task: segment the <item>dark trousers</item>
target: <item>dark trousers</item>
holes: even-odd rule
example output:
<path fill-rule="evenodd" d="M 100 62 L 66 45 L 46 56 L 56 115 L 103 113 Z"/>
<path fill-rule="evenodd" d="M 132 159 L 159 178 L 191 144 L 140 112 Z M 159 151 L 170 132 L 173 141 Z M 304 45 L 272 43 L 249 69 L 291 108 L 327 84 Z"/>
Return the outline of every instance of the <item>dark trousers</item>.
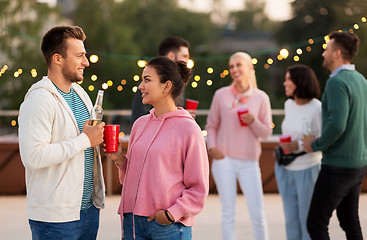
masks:
<path fill-rule="evenodd" d="M 362 240 L 363 238 L 359 220 L 359 216 L 358 212 L 359 206 L 359 196 L 362 182 L 367 172 L 367 166 L 361 168 L 355 169 L 342 168 L 325 165 L 322 165 L 314 190 L 307 221 L 307 228 L 312 240 L 329 240 L 328 227 L 330 219 L 334 210 L 336 209 L 337 216 L 341 227 L 345 232 L 348 240 Z"/>

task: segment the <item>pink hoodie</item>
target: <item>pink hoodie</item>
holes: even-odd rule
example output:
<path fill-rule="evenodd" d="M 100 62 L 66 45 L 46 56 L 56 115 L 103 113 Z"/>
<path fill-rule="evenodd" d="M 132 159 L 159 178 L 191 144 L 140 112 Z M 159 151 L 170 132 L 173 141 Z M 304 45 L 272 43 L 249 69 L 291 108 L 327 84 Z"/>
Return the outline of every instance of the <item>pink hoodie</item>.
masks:
<path fill-rule="evenodd" d="M 207 139 L 208 149 L 215 147 L 221 150 L 225 156 L 239 159 L 254 160 L 258 161 L 261 153 L 261 146 L 259 138 L 266 139 L 272 135 L 272 123 L 271 108 L 269 98 L 266 93 L 258 89 L 250 89 L 247 97 L 246 98 L 246 104 L 250 112 L 254 117 L 254 121 L 251 125 L 243 127 L 240 124 L 237 112 L 238 107 L 242 104 L 238 101 L 236 101 L 236 97 L 229 85 L 220 89 L 215 92 L 207 120 L 206 129 L 208 133 Z"/>
<path fill-rule="evenodd" d="M 154 114 L 154 109 L 147 115 L 140 117 L 134 124 L 131 132 L 129 145 L 124 164 L 119 169 L 120 181 L 123 185 L 119 213 L 123 221 L 123 213 L 131 213 L 142 216 L 149 216 L 159 210 L 169 210 L 176 221 L 188 226 L 194 225 L 194 218 L 203 208 L 209 187 L 209 165 L 205 141 L 200 128 L 188 112 L 179 107 L 179 110 L 163 114 L 157 118 Z"/>

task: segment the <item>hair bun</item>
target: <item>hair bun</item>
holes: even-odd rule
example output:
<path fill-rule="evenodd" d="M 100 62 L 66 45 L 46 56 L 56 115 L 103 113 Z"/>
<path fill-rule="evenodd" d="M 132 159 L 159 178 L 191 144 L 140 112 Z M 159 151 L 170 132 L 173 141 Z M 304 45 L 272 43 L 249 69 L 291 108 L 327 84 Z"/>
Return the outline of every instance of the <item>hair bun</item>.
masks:
<path fill-rule="evenodd" d="M 189 79 L 190 79 L 192 75 L 192 70 L 186 66 L 188 65 L 183 61 L 176 61 L 177 65 L 178 65 L 178 69 L 185 84 L 187 84 Z"/>

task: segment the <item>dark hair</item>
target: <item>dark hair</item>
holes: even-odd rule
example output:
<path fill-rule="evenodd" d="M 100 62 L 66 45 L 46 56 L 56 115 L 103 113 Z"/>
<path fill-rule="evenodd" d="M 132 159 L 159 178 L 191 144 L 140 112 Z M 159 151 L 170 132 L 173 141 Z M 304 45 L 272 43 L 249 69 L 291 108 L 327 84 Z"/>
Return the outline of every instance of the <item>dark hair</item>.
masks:
<path fill-rule="evenodd" d="M 158 50 L 159 55 L 162 56 L 166 56 L 170 51 L 177 52 L 180 48 L 181 47 L 185 47 L 190 48 L 190 45 L 188 41 L 182 38 L 176 36 L 172 36 L 164 39 L 160 44 Z"/>
<path fill-rule="evenodd" d="M 330 39 L 334 39 L 334 44 L 335 42 L 336 47 L 340 49 L 343 57 L 346 60 L 351 61 L 356 57 L 358 53 L 360 40 L 356 34 L 348 32 L 342 32 L 337 31 L 333 32 L 328 35 Z"/>
<path fill-rule="evenodd" d="M 176 101 L 179 96 L 182 92 L 189 79 L 191 76 L 191 70 L 187 67 L 185 62 L 181 61 L 173 61 L 166 57 L 156 57 L 148 62 L 147 66 L 152 66 L 156 70 L 162 84 L 168 81 L 172 82 L 171 94 L 172 98 Z"/>
<path fill-rule="evenodd" d="M 292 96 L 296 96 L 297 98 L 304 99 L 308 99 L 319 98 L 320 96 L 320 89 L 318 80 L 313 70 L 309 67 L 308 66 L 299 64 L 300 65 L 297 65 L 291 66 L 287 68 L 287 72 L 289 72 L 292 81 L 296 86 L 296 88 Z"/>
<path fill-rule="evenodd" d="M 76 26 L 57 26 L 52 28 L 43 36 L 41 44 L 41 49 L 47 66 L 49 66 L 51 62 L 52 56 L 56 53 L 60 54 L 61 56 L 66 57 L 66 53 L 67 47 L 65 43 L 67 38 L 74 38 L 83 41 L 87 38 L 86 37 L 83 31 L 80 27 Z"/>

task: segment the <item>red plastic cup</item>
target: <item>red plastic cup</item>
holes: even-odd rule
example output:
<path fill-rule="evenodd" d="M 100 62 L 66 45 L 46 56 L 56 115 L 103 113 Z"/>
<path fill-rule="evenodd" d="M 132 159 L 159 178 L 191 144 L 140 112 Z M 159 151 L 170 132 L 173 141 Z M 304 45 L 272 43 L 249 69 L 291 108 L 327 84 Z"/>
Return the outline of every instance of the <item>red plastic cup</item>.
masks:
<path fill-rule="evenodd" d="M 280 138 L 280 142 L 283 143 L 291 142 L 291 136 L 289 135 L 281 135 Z M 290 154 L 288 152 L 283 149 L 283 150 L 285 154 Z"/>
<path fill-rule="evenodd" d="M 186 99 L 186 103 L 185 108 L 188 110 L 196 110 L 199 103 L 199 101 L 194 100 L 190 99 Z"/>
<path fill-rule="evenodd" d="M 248 107 L 239 107 L 237 110 L 238 115 L 241 126 L 247 126 L 248 124 L 244 122 L 243 123 L 242 116 L 242 115 L 249 112 Z"/>
<path fill-rule="evenodd" d="M 104 128 L 104 141 L 106 145 L 105 148 L 107 153 L 108 152 L 117 152 L 118 150 L 118 146 L 119 132 L 120 126 L 118 125 L 105 125 Z"/>

